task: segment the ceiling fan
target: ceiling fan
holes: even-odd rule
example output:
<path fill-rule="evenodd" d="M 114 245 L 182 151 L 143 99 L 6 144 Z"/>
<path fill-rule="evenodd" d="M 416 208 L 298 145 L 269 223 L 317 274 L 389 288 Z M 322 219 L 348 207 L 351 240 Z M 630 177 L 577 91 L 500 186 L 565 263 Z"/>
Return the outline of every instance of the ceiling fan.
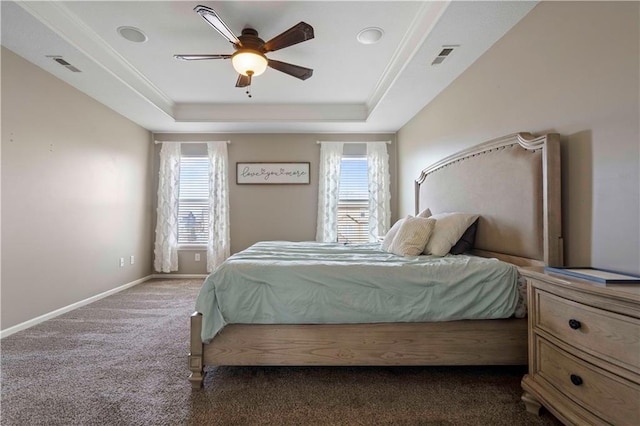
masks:
<path fill-rule="evenodd" d="M 236 52 L 232 54 L 176 54 L 173 58 L 190 61 L 194 60 L 231 59 L 234 69 L 240 74 L 236 83 L 236 87 L 245 87 L 250 86 L 252 77 L 260 75 L 265 71 L 267 66 L 305 81 L 313 75 L 313 69 L 266 58 L 265 53 L 276 51 L 310 39 L 314 39 L 314 31 L 312 26 L 304 22 L 300 22 L 277 36 L 266 42 L 259 38 L 257 30 L 250 28 L 244 28 L 240 36 L 236 37 L 214 10 L 206 6 L 198 5 L 193 9 L 234 46 Z"/>

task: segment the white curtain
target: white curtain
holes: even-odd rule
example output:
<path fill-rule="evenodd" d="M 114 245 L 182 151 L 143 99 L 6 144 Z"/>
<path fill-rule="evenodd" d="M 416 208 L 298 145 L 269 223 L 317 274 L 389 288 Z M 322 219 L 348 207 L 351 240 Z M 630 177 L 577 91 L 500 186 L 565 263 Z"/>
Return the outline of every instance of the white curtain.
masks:
<path fill-rule="evenodd" d="M 178 209 L 181 143 L 163 143 L 160 154 L 160 168 L 159 175 L 156 235 L 154 251 L 154 267 L 157 272 L 169 272 L 178 270 Z"/>
<path fill-rule="evenodd" d="M 369 198 L 369 242 L 374 242 L 378 241 L 378 236 L 383 235 L 389 230 L 391 213 L 390 206 L 390 183 L 389 160 L 387 149 L 387 143 L 379 142 L 367 142 L 367 149 L 368 180 Z"/>
<path fill-rule="evenodd" d="M 337 242 L 337 218 L 339 195 L 339 183 L 341 167 L 341 161 L 344 142 L 321 142 L 319 174 L 318 205 L 318 212 L 316 240 L 320 242 Z"/>
<path fill-rule="evenodd" d="M 228 165 L 227 142 L 208 142 L 207 146 L 209 161 L 209 222 L 207 252 L 207 271 L 211 272 L 227 258 L 230 254 L 230 229 L 229 210 Z"/>

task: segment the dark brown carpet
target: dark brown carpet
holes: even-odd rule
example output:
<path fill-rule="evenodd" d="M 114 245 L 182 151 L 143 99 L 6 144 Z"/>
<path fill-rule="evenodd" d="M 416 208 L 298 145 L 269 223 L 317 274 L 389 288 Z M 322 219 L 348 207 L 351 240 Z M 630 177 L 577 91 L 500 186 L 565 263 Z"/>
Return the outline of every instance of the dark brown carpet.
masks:
<path fill-rule="evenodd" d="M 558 425 L 558 421 L 545 411 L 540 418 L 527 413 L 521 400 L 520 381 L 525 368 L 499 367 L 448 367 L 372 368 L 289 367 L 257 368 L 226 367 L 210 368 L 203 390 L 192 391 L 187 379 L 188 321 L 201 280 L 152 280 L 1 340 L 1 395 L 0 420 L 2 425 L 295 425 Z"/>

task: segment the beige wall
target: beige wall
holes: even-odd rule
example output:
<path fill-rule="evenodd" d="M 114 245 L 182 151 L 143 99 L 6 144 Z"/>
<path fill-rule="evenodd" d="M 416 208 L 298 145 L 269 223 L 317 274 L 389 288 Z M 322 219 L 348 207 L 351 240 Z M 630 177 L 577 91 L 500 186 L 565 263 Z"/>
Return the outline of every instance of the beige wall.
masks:
<path fill-rule="evenodd" d="M 170 141 L 227 140 L 231 142 L 228 148 L 229 158 L 230 225 L 231 251 L 235 253 L 258 241 L 271 240 L 286 240 L 297 241 L 314 240 L 316 231 L 318 174 L 320 147 L 316 141 L 394 141 L 389 147 L 392 193 L 392 215 L 397 211 L 395 193 L 396 172 L 395 135 L 389 134 L 155 134 L 155 139 L 159 141 Z M 278 162 L 311 162 L 311 185 L 237 185 L 235 175 L 235 162 L 253 162 L 251 161 Z M 206 273 L 205 251 L 201 251 L 201 262 L 194 262 L 194 251 L 180 251 L 179 256 L 179 274 Z M 155 148 L 154 177 L 156 188 L 160 145 Z"/>
<path fill-rule="evenodd" d="M 565 263 L 569 265 L 589 265 L 640 274 L 640 138 L 639 123 L 640 15 L 638 2 L 541 2 L 518 24 L 432 102 L 398 132 L 399 196 L 399 214 L 414 213 L 413 181 L 421 169 L 449 154 L 480 142 L 518 131 L 529 131 L 534 133 L 555 132 L 562 134 L 563 176 L 563 222 L 565 241 Z"/>
<path fill-rule="evenodd" d="M 150 133 L 8 50 L 2 47 L 1 82 L 2 95 L 1 190 L 2 213 L 1 328 L 5 329 L 133 281 L 151 274 L 152 230 L 150 224 L 152 219 L 151 138 Z M 120 257 L 125 257 L 125 267 L 118 266 Z M 135 256 L 135 265 L 130 264 L 130 255 Z"/>

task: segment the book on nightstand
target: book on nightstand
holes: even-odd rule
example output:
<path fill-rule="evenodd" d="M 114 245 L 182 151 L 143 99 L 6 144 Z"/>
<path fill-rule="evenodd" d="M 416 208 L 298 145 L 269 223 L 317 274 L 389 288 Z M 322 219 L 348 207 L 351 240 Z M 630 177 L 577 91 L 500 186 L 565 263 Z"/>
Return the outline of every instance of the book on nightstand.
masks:
<path fill-rule="evenodd" d="M 588 267 L 545 267 L 546 271 L 570 276 L 596 282 L 603 284 L 640 284 L 640 276 L 632 274 L 625 273 L 604 269 Z"/>

